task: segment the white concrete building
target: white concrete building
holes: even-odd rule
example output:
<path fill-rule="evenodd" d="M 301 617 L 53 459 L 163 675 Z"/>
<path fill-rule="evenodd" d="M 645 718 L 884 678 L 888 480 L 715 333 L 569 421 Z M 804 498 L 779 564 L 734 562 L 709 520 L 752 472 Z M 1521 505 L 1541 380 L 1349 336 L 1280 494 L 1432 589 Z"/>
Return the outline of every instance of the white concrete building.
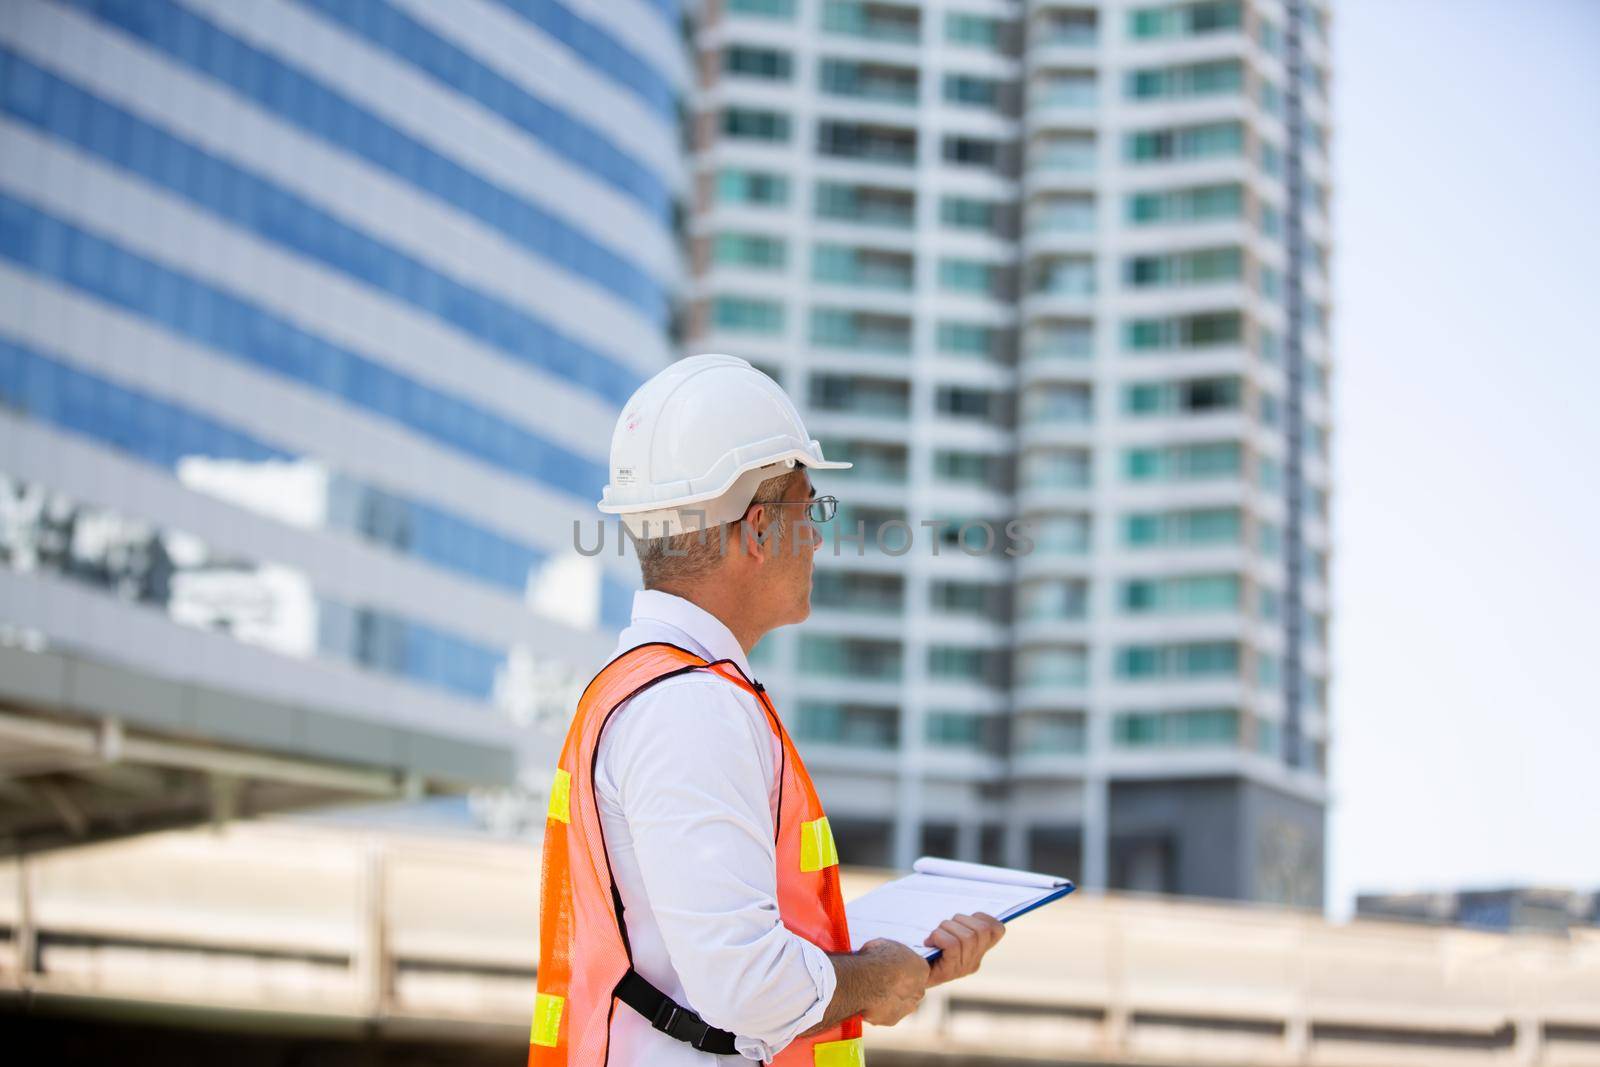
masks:
<path fill-rule="evenodd" d="M 1063 871 L 1093 885 L 1301 903 L 1321 902 L 1327 737 L 1328 143 L 1326 5 L 1305 0 L 925 0 L 707 0 L 698 31 L 689 351 L 731 351 L 762 365 L 802 404 L 811 430 L 858 468 L 821 482 L 845 501 L 804 628 L 768 639 L 756 663 L 807 748 L 847 862 L 904 864 L 923 851 Z M 1006 523 L 1028 522 L 1034 550 L 1009 556 Z M 867 548 L 838 539 L 865 528 Z"/>
<path fill-rule="evenodd" d="M 593 515 L 616 409 L 638 383 L 670 360 L 669 317 L 683 271 L 672 217 L 685 180 L 677 116 L 689 69 L 675 0 L 257 0 L 15 1 L 0 10 L 0 757 L 19 778 L 0 793 L 0 839 L 20 847 L 353 796 L 410 796 L 511 780 L 520 719 L 570 713 L 563 681 L 602 662 L 638 581 L 632 561 L 572 552 L 572 520 Z"/>

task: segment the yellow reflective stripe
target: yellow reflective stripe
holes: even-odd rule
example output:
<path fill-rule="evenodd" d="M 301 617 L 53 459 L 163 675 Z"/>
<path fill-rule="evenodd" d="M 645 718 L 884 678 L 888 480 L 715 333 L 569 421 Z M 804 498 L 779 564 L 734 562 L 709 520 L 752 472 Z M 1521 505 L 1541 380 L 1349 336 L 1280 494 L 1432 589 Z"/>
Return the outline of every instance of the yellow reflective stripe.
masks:
<path fill-rule="evenodd" d="M 839 861 L 831 829 L 827 817 L 822 818 L 801 824 L 801 855 L 800 866 L 802 872 L 813 872 L 837 865 Z"/>
<path fill-rule="evenodd" d="M 814 1067 L 865 1067 L 865 1056 L 862 1038 L 855 1038 L 814 1044 Z"/>
<path fill-rule="evenodd" d="M 571 775 L 566 770 L 556 769 L 552 785 L 547 818 L 570 824 L 570 803 Z"/>
<path fill-rule="evenodd" d="M 561 1018 L 564 1006 L 564 998 L 553 994 L 537 993 L 529 1043 L 553 1048 L 557 1045 Z"/>

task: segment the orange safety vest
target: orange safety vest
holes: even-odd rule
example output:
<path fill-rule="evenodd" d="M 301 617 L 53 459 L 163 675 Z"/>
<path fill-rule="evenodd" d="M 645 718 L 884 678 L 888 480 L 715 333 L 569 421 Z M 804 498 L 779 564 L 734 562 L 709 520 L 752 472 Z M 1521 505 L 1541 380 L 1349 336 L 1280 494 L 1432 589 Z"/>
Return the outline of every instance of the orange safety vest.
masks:
<path fill-rule="evenodd" d="M 566 738 L 555 775 L 546 823 L 541 891 L 540 954 L 528 1067 L 604 1067 L 608 1054 L 609 1026 L 618 984 L 633 967 L 604 840 L 593 776 L 599 739 L 614 710 L 659 681 L 696 670 L 713 674 L 753 695 L 761 706 L 782 746 L 778 812 L 775 830 L 778 908 L 782 922 L 796 934 L 832 953 L 851 951 L 833 836 L 812 781 L 766 692 L 729 660 L 709 661 L 668 643 L 649 643 L 627 651 L 602 669 L 584 692 Z M 853 1016 L 827 1032 L 795 1039 L 772 1062 L 778 1067 L 864 1067 L 861 1017 Z"/>

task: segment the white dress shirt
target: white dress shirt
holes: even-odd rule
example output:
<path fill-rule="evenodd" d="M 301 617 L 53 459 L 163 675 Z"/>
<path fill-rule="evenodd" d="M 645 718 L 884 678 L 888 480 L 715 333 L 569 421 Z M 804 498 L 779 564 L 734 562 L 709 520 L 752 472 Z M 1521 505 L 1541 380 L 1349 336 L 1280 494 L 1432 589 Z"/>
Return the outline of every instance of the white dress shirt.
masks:
<path fill-rule="evenodd" d="M 618 708 L 599 739 L 595 781 L 605 842 L 622 902 L 635 970 L 668 996 L 699 1014 L 709 1025 L 735 1033 L 737 1050 L 749 1060 L 769 1060 L 800 1034 L 820 1022 L 836 986 L 835 969 L 824 951 L 782 925 L 777 904 L 774 832 L 781 745 L 754 696 L 706 672 L 693 672 L 659 683 Z M 744 651 L 721 620 L 683 598 L 649 589 L 635 594 L 631 624 L 620 636 L 617 653 L 649 642 L 666 641 L 710 660 L 728 659 L 750 674 Z M 609 1062 L 614 1067 L 700 1067 L 729 1061 L 658 1032 L 638 1012 L 619 1002 L 612 1013 Z"/>

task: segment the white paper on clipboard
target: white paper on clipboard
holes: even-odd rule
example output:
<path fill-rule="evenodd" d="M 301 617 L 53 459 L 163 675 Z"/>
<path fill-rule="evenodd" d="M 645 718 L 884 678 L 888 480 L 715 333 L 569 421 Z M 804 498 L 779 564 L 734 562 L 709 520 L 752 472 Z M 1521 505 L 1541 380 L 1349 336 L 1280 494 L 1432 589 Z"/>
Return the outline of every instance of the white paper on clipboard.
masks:
<path fill-rule="evenodd" d="M 988 913 L 1003 922 L 1073 890 L 1071 880 L 1051 875 L 925 856 L 913 863 L 912 874 L 874 889 L 846 905 L 852 950 L 857 950 L 868 941 L 882 937 L 899 942 L 928 958 L 939 951 L 922 943 L 940 923 L 956 914 Z"/>

